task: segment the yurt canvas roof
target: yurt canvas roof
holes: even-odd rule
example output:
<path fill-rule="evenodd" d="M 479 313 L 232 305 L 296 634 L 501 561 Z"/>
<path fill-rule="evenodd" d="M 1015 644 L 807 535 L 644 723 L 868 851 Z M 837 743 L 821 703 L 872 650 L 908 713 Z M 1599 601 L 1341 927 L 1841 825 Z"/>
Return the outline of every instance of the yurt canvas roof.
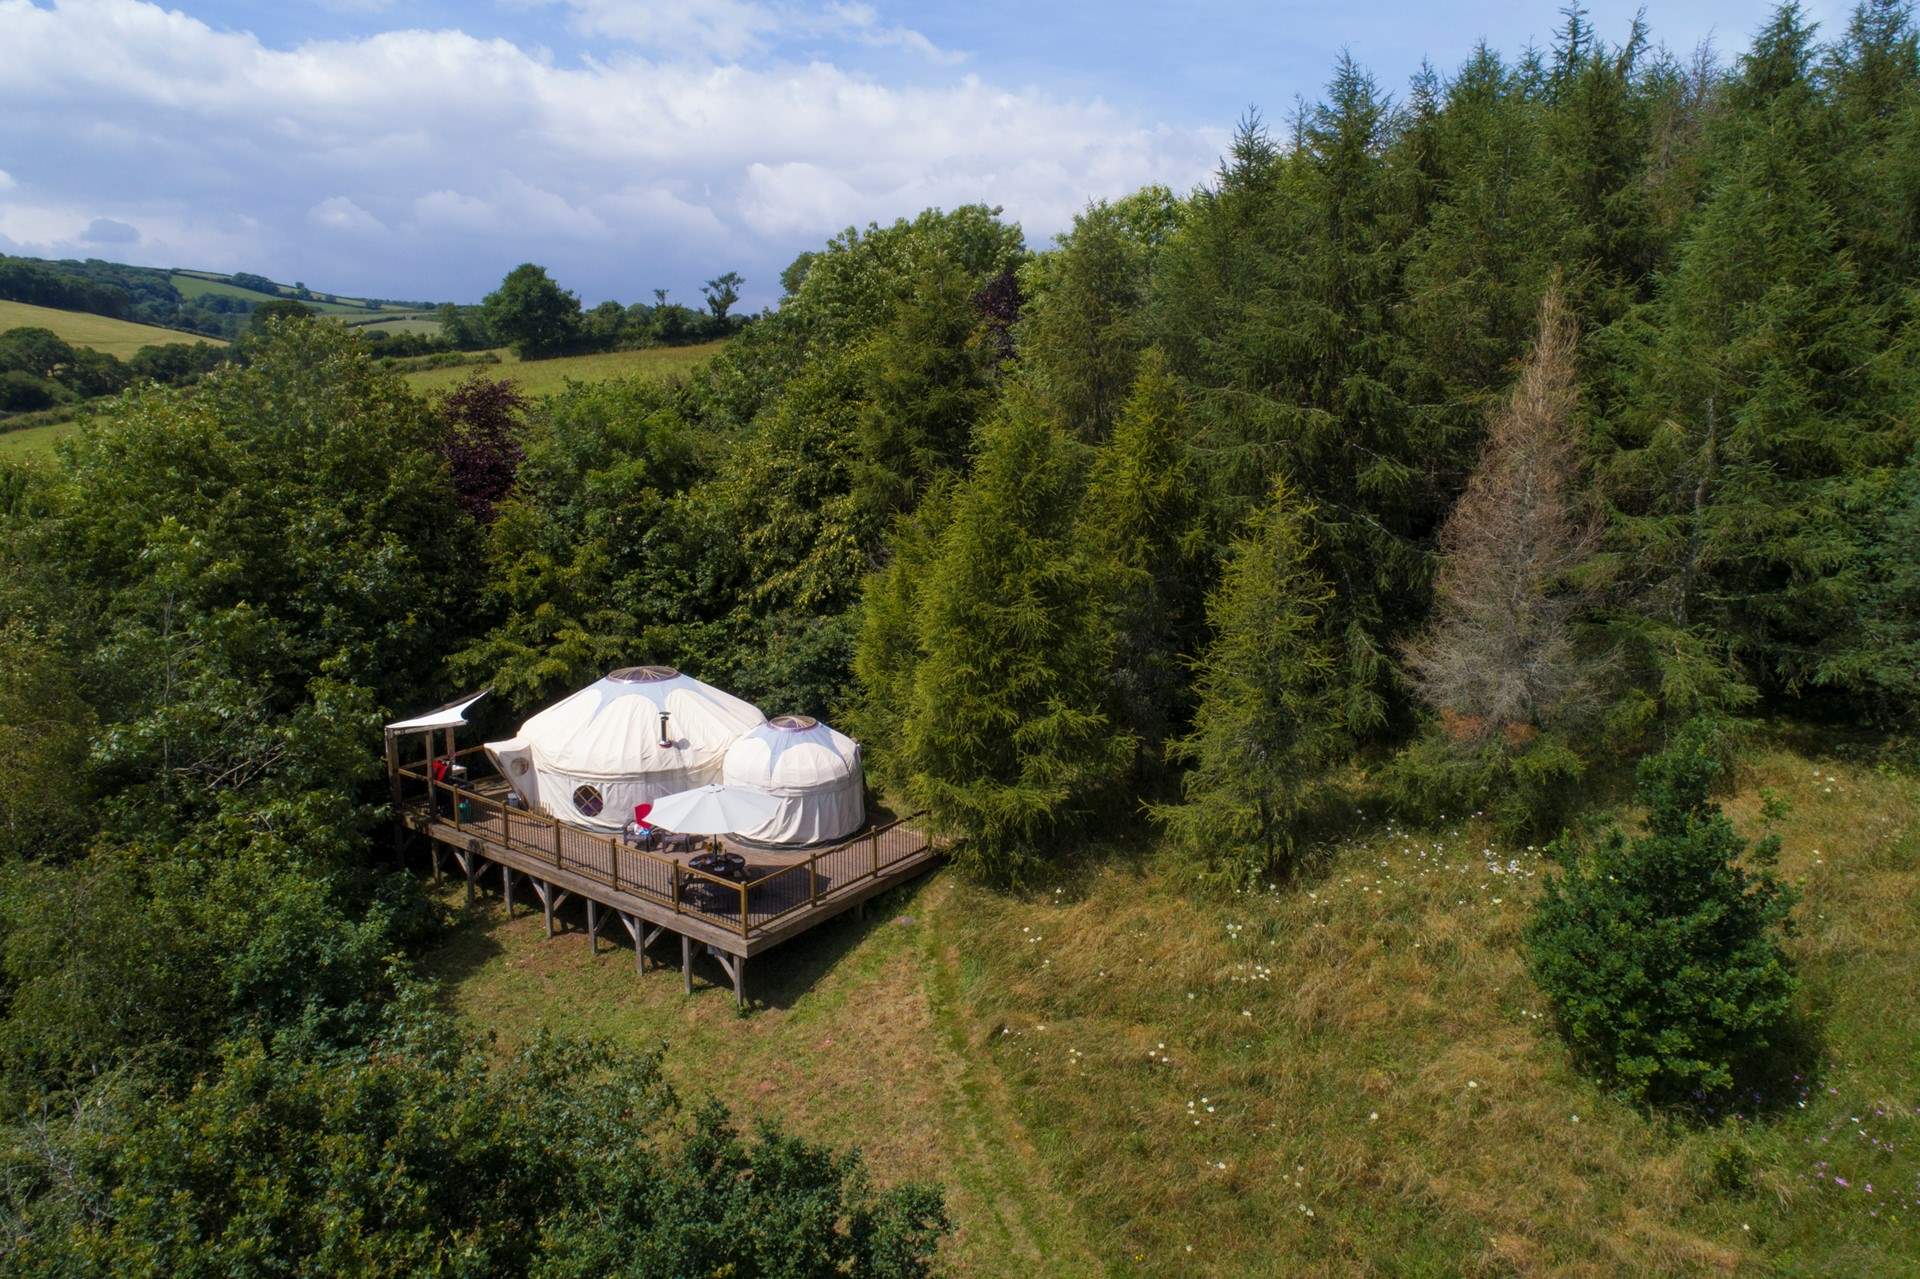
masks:
<path fill-rule="evenodd" d="M 839 787 L 861 772 L 860 748 L 854 740 L 809 716 L 781 715 L 740 737 L 727 752 L 723 774 L 728 784 L 754 787 L 777 795 L 796 794 L 825 787 Z"/>
<path fill-rule="evenodd" d="M 779 799 L 779 811 L 763 825 L 737 833 L 744 838 L 768 844 L 805 845 L 843 838 L 866 824 L 864 780 L 859 746 L 854 740 L 807 716 L 778 716 L 739 738 L 726 754 L 722 772 L 726 785 L 761 790 Z"/>
<path fill-rule="evenodd" d="M 525 721 L 518 736 L 531 747 L 541 768 L 579 778 L 621 778 L 657 771 L 701 770 L 717 765 L 735 739 L 765 722 L 765 716 L 755 706 L 667 666 L 640 666 L 620 669 Z M 661 713 L 668 715 L 663 747 Z"/>

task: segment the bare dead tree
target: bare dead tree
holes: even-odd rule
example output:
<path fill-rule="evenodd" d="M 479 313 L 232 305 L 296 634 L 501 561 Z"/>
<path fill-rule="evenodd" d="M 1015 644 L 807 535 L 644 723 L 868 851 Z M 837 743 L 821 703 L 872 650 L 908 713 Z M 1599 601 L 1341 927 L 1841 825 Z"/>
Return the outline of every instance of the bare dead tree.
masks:
<path fill-rule="evenodd" d="M 1478 742 L 1498 732 L 1517 745 L 1558 724 L 1590 699 L 1594 672 L 1576 646 L 1572 621 L 1588 601 L 1572 578 L 1597 545 L 1600 523 L 1579 495 L 1579 447 L 1575 429 L 1577 324 L 1555 282 L 1542 300 L 1537 338 L 1510 396 L 1496 412 L 1477 467 L 1442 529 L 1434 614 L 1427 630 L 1402 651 L 1420 696 L 1441 715 L 1448 732 L 1458 740 Z"/>

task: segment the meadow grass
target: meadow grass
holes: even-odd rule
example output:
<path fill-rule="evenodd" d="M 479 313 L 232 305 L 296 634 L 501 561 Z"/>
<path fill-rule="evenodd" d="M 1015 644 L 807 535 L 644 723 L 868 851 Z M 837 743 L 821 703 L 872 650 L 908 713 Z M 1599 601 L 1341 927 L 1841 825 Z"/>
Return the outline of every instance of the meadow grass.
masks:
<path fill-rule="evenodd" d="M 390 334 L 411 333 L 438 337 L 443 327 L 439 319 L 429 313 L 411 312 L 397 312 L 387 315 L 376 317 L 371 313 L 366 313 L 368 318 L 362 320 L 346 316 L 340 318 L 355 333 L 385 332 Z"/>
<path fill-rule="evenodd" d="M 49 329 L 71 345 L 93 348 L 126 360 L 143 346 L 205 342 L 221 343 L 219 339 L 82 312 L 55 309 L 17 302 L 0 300 L 0 331 L 21 327 L 39 327 Z"/>
<path fill-rule="evenodd" d="M 765 1005 L 741 1019 L 718 984 L 683 999 L 675 971 L 636 977 L 625 946 L 591 957 L 579 937 L 544 940 L 537 913 L 505 923 L 493 898 L 465 917 L 433 964 L 457 1010 L 508 1045 L 543 1027 L 598 1031 L 639 1047 L 665 1041 L 669 1073 L 684 1087 L 866 1150 L 882 1177 L 929 1177 L 947 1184 L 960 1229 L 947 1258 L 959 1274 L 1896 1274 L 1920 1272 L 1920 1012 L 1920 798 L 1913 775 L 1774 739 L 1745 763 L 1727 810 L 1751 833 L 1767 790 L 1789 800 L 1781 872 L 1805 893 L 1791 947 L 1806 982 L 1804 1005 L 1822 1038 L 1785 1089 L 1699 1120 L 1647 1114 L 1620 1104 L 1573 1071 L 1523 963 L 1521 933 L 1547 867 L 1539 850 L 1499 846 L 1473 817 L 1423 830 L 1372 822 L 1303 881 L 1230 897 L 1187 891 L 1154 855 L 1098 858 L 1057 886 L 1022 896 L 990 891 L 945 871 L 888 897 L 865 923 L 836 922 L 754 963 L 749 993 Z"/>
<path fill-rule="evenodd" d="M 35 457 L 51 457 L 58 441 L 77 431 L 81 425 L 78 419 L 0 432 L 0 458 L 11 460 Z"/>
<path fill-rule="evenodd" d="M 370 318 L 382 312 L 367 309 L 363 303 L 356 305 L 352 298 L 342 302 L 324 302 L 317 299 L 303 300 L 284 294 L 273 295 L 235 285 L 227 280 L 196 272 L 174 271 L 168 279 L 182 296 L 190 300 L 207 295 L 216 295 L 256 303 L 268 301 L 303 301 L 304 305 L 325 314 L 347 317 L 362 316 Z M 410 308 L 391 312 L 400 315 L 419 314 Z"/>
<path fill-rule="evenodd" d="M 501 363 L 481 366 L 457 366 L 406 373 L 402 377 L 416 390 L 446 390 L 463 382 L 477 370 L 485 376 L 513 381 L 525 395 L 538 397 L 563 389 L 568 380 L 595 381 L 638 374 L 665 375 L 688 372 L 716 354 L 724 344 L 724 340 L 694 345 L 617 351 L 522 362 L 508 347 L 494 350 Z"/>

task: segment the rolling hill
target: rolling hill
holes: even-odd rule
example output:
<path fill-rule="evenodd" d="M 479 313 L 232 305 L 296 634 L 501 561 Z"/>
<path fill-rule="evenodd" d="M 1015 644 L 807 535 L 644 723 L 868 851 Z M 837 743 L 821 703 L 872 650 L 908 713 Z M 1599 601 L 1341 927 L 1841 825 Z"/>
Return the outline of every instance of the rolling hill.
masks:
<path fill-rule="evenodd" d="M 220 341 L 213 338 L 166 328 L 120 320 L 84 312 L 62 310 L 0 299 L 0 331 L 21 327 L 39 327 L 49 329 L 68 343 L 105 352 L 123 359 L 132 355 L 143 346 Z"/>

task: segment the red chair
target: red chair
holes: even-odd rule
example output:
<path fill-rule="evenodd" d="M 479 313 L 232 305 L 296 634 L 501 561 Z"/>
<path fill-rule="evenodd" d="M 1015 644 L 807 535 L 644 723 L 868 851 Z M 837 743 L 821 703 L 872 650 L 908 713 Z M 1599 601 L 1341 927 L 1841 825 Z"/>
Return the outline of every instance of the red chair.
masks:
<path fill-rule="evenodd" d="M 634 817 L 628 828 L 634 842 L 646 847 L 651 847 L 654 839 L 654 832 L 647 819 L 651 812 L 653 805 L 649 802 L 636 805 L 634 809 Z"/>

